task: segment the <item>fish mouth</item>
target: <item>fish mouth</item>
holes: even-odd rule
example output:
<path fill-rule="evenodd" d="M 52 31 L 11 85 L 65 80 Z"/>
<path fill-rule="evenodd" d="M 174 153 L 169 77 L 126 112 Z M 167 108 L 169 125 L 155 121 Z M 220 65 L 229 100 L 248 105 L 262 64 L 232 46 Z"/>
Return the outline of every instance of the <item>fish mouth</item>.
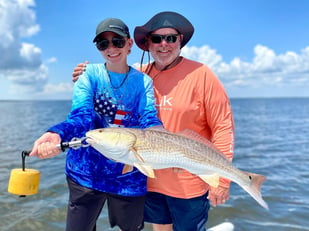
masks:
<path fill-rule="evenodd" d="M 89 144 L 90 145 L 95 144 L 96 143 L 94 139 L 90 137 L 87 137 L 85 142 Z"/>

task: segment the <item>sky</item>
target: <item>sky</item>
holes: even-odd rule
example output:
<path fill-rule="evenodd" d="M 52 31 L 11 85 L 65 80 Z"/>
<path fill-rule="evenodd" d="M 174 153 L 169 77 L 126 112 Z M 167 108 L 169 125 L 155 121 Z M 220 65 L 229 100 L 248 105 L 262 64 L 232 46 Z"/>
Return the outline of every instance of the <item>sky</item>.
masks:
<path fill-rule="evenodd" d="M 71 76 L 73 69 L 77 64 L 86 60 L 92 63 L 105 62 L 92 42 L 97 24 L 104 19 L 110 17 L 120 18 L 128 25 L 132 36 L 135 26 L 140 26 L 144 24 L 154 15 L 163 11 L 174 11 L 183 15 L 191 21 L 195 29 L 193 37 L 183 49 L 181 54 L 185 57 L 203 63 L 211 68 L 223 84 L 228 94 L 232 98 L 263 97 L 309 97 L 309 0 L 197 0 L 183 1 L 177 0 L 136 1 L 119 0 L 115 1 L 87 0 L 0 0 L 0 100 L 22 100 L 71 99 L 73 86 Z M 140 61 L 142 52 L 135 44 L 128 58 L 129 65 L 137 65 Z"/>

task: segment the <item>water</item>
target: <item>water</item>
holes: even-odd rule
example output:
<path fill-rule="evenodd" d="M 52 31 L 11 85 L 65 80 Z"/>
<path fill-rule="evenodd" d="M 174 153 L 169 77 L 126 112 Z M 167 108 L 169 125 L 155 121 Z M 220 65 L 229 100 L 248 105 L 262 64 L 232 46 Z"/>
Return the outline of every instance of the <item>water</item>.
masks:
<path fill-rule="evenodd" d="M 258 231 L 262 230 L 281 231 L 292 231 L 309 230 L 309 167 L 309 98 L 292 98 L 290 99 L 232 99 L 236 130 L 236 139 L 234 164 L 242 170 L 258 173 L 267 176 L 267 180 L 262 187 L 262 193 L 271 210 L 267 211 L 261 207 L 243 190 L 237 185 L 233 183 L 231 187 L 230 200 L 224 205 L 210 209 L 208 227 L 227 221 L 232 222 L 235 226 L 235 231 Z M 40 190 L 38 194 L 23 198 L 7 193 L 7 187 L 11 168 L 21 168 L 21 151 L 31 149 L 34 140 L 40 136 L 48 127 L 65 119 L 67 113 L 70 109 L 70 101 L 0 101 L 0 221 L 0 231 L 7 231 L 57 231 L 64 230 L 68 192 L 64 174 L 65 153 L 50 159 L 40 160 L 36 158 L 26 158 L 26 167 L 41 170 Z M 106 209 L 104 209 L 98 221 L 98 230 L 118 230 L 109 228 Z M 151 226 L 146 224 L 145 231 L 151 231 Z"/>

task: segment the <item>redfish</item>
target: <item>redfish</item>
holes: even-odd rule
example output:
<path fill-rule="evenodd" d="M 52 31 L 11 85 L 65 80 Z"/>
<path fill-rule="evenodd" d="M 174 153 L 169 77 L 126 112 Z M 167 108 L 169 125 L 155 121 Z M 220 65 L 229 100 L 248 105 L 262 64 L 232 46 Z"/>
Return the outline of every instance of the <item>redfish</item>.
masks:
<path fill-rule="evenodd" d="M 125 164 L 123 171 L 124 174 L 132 170 L 133 166 L 149 177 L 155 178 L 154 169 L 173 168 L 179 168 L 184 169 L 198 176 L 208 184 L 213 187 L 217 187 L 219 183 L 219 176 L 228 179 L 236 183 L 247 192 L 264 208 L 268 210 L 268 205 L 263 199 L 260 191 L 262 184 L 266 179 L 265 176 L 253 173 L 245 172 L 237 168 L 209 141 L 205 138 L 194 132 L 189 130 L 179 133 L 171 133 L 161 129 L 150 128 L 146 129 L 122 128 L 103 128 L 89 131 L 86 135 L 87 142 L 95 149 L 108 158 L 118 162 Z"/>

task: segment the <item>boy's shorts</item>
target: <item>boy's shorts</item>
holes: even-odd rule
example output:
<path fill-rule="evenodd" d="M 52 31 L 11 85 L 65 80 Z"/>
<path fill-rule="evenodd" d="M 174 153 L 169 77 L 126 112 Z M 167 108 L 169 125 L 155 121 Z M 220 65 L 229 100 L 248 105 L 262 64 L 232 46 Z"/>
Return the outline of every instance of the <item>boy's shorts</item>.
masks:
<path fill-rule="evenodd" d="M 111 194 L 90 189 L 79 185 L 67 178 L 70 194 L 67 215 L 67 222 L 66 231 L 96 231 L 96 222 L 106 201 L 107 201 L 109 219 L 111 227 L 118 226 L 123 231 L 139 231 L 143 229 L 144 224 L 143 220 L 145 196 L 133 197 L 128 197 Z"/>
<path fill-rule="evenodd" d="M 163 194 L 152 192 L 148 192 L 146 196 L 145 211 L 144 218 L 145 222 L 155 223 L 156 224 L 173 224 L 173 231 L 206 231 L 205 226 L 208 219 L 208 211 L 210 207 L 209 200 L 207 199 L 208 193 L 198 197 L 188 199 L 184 199 L 172 197 Z"/>

